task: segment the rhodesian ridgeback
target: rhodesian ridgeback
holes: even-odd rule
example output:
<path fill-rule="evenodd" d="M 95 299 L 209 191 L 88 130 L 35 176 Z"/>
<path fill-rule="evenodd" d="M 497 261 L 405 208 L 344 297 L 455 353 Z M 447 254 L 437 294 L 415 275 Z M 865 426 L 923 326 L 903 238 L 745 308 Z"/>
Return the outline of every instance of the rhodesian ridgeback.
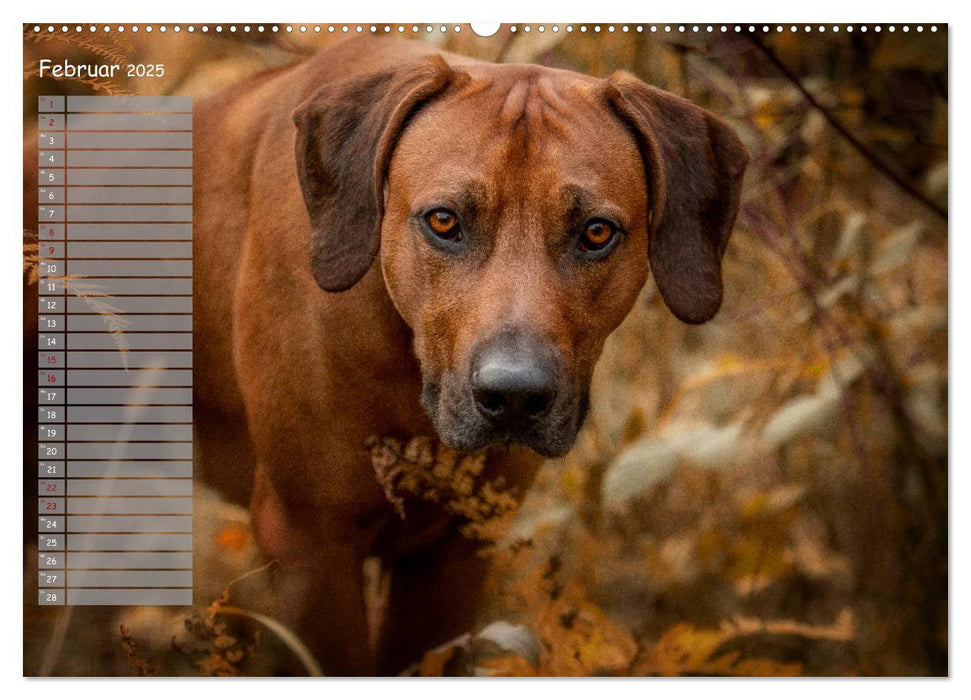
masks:
<path fill-rule="evenodd" d="M 285 614 L 330 674 L 395 673 L 434 646 L 472 628 L 488 564 L 447 511 L 426 507 L 419 518 L 397 518 L 362 447 L 372 435 L 430 435 L 459 452 L 488 450 L 487 470 L 522 496 L 543 459 L 567 453 L 585 419 L 591 375 L 606 339 L 630 311 L 651 270 L 660 295 L 673 314 L 689 324 L 710 320 L 722 302 L 721 260 L 736 216 L 748 154 L 733 129 L 711 113 L 621 71 L 605 80 L 547 67 L 480 63 L 407 40 L 360 38 L 335 45 L 302 64 L 275 70 L 195 106 L 195 412 L 198 470 L 240 498 L 250 498 L 254 528 L 264 555 L 280 561 L 278 593 Z M 361 565 L 368 556 L 380 556 L 392 577 L 380 641 L 370 642 Z"/>

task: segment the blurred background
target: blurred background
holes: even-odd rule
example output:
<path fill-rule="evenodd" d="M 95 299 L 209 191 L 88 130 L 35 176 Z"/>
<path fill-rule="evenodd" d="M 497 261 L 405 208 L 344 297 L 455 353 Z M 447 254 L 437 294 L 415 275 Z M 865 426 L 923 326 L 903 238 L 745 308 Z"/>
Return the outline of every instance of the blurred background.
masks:
<path fill-rule="evenodd" d="M 605 77 L 619 68 L 714 111 L 734 126 L 752 153 L 740 213 L 725 259 L 725 301 L 719 316 L 705 326 L 689 327 L 673 319 L 650 281 L 634 311 L 610 340 L 594 378 L 592 414 L 574 450 L 563 459 L 548 462 L 510 526 L 483 536 L 496 563 L 494 592 L 480 629 L 427 655 L 414 674 L 673 675 L 940 675 L 948 672 L 948 226 L 948 56 L 946 27 L 889 31 L 774 27 L 768 32 L 671 31 L 601 26 L 505 26 L 492 38 L 477 37 L 467 27 L 404 25 L 401 35 L 487 61 L 540 63 Z M 300 659 L 301 646 L 269 617 L 256 619 L 269 594 L 245 510 L 228 504 L 199 484 L 196 495 L 196 609 L 36 607 L 36 538 L 25 544 L 25 673 L 42 675 L 301 674 L 313 668 Z M 34 139 L 38 94 L 190 94 L 199 99 L 258 71 L 296 61 L 345 37 L 343 31 L 255 31 L 129 32 L 24 30 L 24 142 Z M 164 79 L 57 81 L 36 77 L 40 57 L 78 62 L 163 62 Z M 30 285 L 36 258 L 25 230 L 25 282 Z M 369 598 L 377 609 L 385 592 L 376 572 Z M 37 467 L 26 455 L 25 475 Z"/>

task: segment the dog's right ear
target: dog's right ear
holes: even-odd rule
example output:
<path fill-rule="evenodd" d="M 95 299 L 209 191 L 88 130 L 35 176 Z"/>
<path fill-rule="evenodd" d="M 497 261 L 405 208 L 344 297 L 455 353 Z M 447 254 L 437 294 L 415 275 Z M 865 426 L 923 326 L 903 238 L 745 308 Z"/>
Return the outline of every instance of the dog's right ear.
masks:
<path fill-rule="evenodd" d="M 409 66 L 364 75 L 324 85 L 295 110 L 293 117 L 296 128 L 296 160 L 299 181 L 311 224 L 311 270 L 318 285 L 326 291 L 337 292 L 350 288 L 365 275 L 379 251 L 381 221 L 383 214 L 383 188 L 391 153 L 407 122 L 423 104 L 440 94 L 459 79 L 468 79 L 465 74 L 455 72 L 440 56 Z"/>

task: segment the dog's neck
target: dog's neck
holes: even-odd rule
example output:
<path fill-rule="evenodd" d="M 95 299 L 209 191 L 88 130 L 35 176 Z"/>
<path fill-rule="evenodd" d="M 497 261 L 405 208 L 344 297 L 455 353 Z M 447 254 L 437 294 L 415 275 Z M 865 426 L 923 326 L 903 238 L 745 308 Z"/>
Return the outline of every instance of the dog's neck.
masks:
<path fill-rule="evenodd" d="M 321 307 L 323 331 L 339 340 L 321 348 L 334 368 L 337 381 L 351 385 L 361 399 L 372 395 L 401 425 L 388 425 L 389 434 L 408 429 L 422 428 L 421 434 L 430 434 L 431 424 L 420 403 L 422 388 L 421 369 L 413 348 L 414 334 L 395 307 L 388 293 L 380 267 L 376 262 L 359 282 L 347 292 L 334 293 L 320 292 L 328 297 Z"/>

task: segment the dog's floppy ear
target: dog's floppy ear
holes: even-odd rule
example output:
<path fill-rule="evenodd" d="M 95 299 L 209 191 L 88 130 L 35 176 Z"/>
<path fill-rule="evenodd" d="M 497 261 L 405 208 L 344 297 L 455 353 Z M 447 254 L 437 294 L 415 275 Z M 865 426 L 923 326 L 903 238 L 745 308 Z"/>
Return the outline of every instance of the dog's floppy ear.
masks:
<path fill-rule="evenodd" d="M 353 286 L 368 270 L 379 250 L 381 221 L 383 214 L 383 186 L 390 158 L 396 142 L 407 122 L 421 105 L 442 92 L 462 75 L 454 72 L 440 56 L 408 66 L 364 75 L 324 85 L 294 111 L 293 118 L 296 128 L 296 158 L 299 181 L 311 224 L 311 270 L 319 286 L 329 292 L 343 291 Z"/>
<path fill-rule="evenodd" d="M 747 151 L 732 128 L 714 115 L 679 97 L 650 86 L 628 73 L 618 71 L 608 80 L 608 98 L 616 110 L 634 131 L 644 160 L 650 197 L 649 254 L 651 268 L 662 297 L 675 316 L 688 323 L 702 323 L 713 317 L 720 307 L 722 298 L 721 260 L 737 214 L 744 171 L 749 159 Z"/>

